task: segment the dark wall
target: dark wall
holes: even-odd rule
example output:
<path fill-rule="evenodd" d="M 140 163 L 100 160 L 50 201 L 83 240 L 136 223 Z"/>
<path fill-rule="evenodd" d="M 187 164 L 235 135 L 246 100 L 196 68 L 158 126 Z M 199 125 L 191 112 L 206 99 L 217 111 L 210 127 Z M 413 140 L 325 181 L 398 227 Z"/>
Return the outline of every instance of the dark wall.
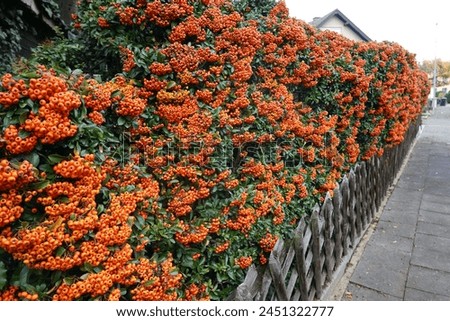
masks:
<path fill-rule="evenodd" d="M 74 0 L 59 0 L 58 2 L 61 12 L 61 16 L 62 20 L 67 24 L 65 25 L 70 25 L 71 21 L 71 14 L 75 12 L 76 10 L 76 4 L 75 6 L 76 1 Z"/>
<path fill-rule="evenodd" d="M 64 25 L 62 25 L 60 21 L 54 21 L 44 18 L 45 14 L 43 13 L 37 14 L 30 9 L 26 4 L 19 3 L 23 1 L 12 0 L 16 4 L 12 4 L 20 7 L 24 12 L 23 19 L 27 27 L 25 29 L 21 34 L 22 38 L 21 43 L 22 48 L 18 55 L 28 57 L 31 53 L 31 49 L 35 47 L 40 43 L 50 38 L 55 35 L 53 28 L 56 25 L 64 29 Z M 76 0 L 58 0 L 57 2 L 60 8 L 60 13 L 62 22 L 63 22 L 67 28 L 71 22 L 71 14 L 75 12 L 76 8 L 75 4 Z M 39 8 L 39 0 L 35 0 L 35 3 L 37 3 Z"/>

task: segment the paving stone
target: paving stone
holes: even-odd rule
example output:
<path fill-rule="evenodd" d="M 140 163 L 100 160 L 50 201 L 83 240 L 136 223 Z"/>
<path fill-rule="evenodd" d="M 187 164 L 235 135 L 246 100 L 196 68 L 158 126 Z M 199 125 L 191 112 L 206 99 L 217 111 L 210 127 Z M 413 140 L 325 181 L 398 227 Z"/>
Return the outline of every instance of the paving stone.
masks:
<path fill-rule="evenodd" d="M 413 207 L 413 205 L 418 208 L 420 205 L 423 192 L 424 191 L 415 189 L 415 190 L 404 188 L 396 187 L 393 191 L 389 198 L 389 199 L 386 205 L 391 203 L 392 202 L 396 203 L 399 202 L 405 202 L 406 199 Z"/>
<path fill-rule="evenodd" d="M 450 165 L 448 161 L 446 153 L 445 155 L 433 155 L 429 157 L 428 164 L 429 171 L 428 172 L 429 176 L 442 178 L 449 177 Z"/>
<path fill-rule="evenodd" d="M 412 252 L 411 260 L 411 264 L 432 269 L 444 271 L 450 273 L 450 257 L 448 254 L 448 252 L 436 250 L 431 248 L 415 247 Z"/>
<path fill-rule="evenodd" d="M 351 277 L 350 281 L 356 284 L 387 294 L 398 297 L 403 297 L 403 294 L 407 278 L 407 274 L 398 270 L 391 270 L 387 264 L 385 264 L 386 258 L 386 250 L 379 246 L 379 253 L 378 257 L 371 253 L 371 255 L 363 256 L 357 265 Z M 365 251 L 369 249 L 366 245 Z"/>
<path fill-rule="evenodd" d="M 361 286 L 350 282 L 342 299 L 345 301 L 401 301 L 402 299 L 394 296 Z"/>
<path fill-rule="evenodd" d="M 419 221 L 417 225 L 417 232 L 419 233 L 438 236 L 445 237 L 449 237 L 450 235 L 450 225 L 441 225 L 420 221 Z"/>
<path fill-rule="evenodd" d="M 423 210 L 441 213 L 450 215 L 450 204 L 445 204 L 434 202 L 423 200 L 422 201 L 420 207 L 421 210 Z"/>
<path fill-rule="evenodd" d="M 415 247 L 421 247 L 427 249 L 431 249 L 443 252 L 447 252 L 448 253 L 450 249 L 450 234 L 446 237 L 441 237 L 427 234 L 417 233 L 415 239 Z"/>
<path fill-rule="evenodd" d="M 414 173 L 412 169 L 411 172 L 411 173 L 407 175 L 404 175 L 404 174 L 400 177 L 399 182 L 403 182 L 405 183 L 405 187 L 411 189 L 411 186 L 407 184 L 420 184 L 420 188 L 423 188 L 426 179 L 426 175 L 422 175 L 418 173 Z M 399 184 L 396 185 L 399 186 Z M 416 188 L 415 186 L 414 189 Z"/>
<path fill-rule="evenodd" d="M 425 186 L 425 176 L 424 178 L 417 181 L 413 179 L 410 180 L 402 178 L 397 182 L 396 187 L 411 189 L 416 190 L 420 190 L 424 188 Z"/>
<path fill-rule="evenodd" d="M 389 230 L 377 229 L 372 236 L 370 243 L 376 244 L 383 247 L 385 249 L 391 249 L 396 252 L 405 252 L 410 253 L 413 247 L 414 239 L 410 237 L 404 237 L 397 234 L 395 230 Z"/>
<path fill-rule="evenodd" d="M 387 205 L 384 209 L 379 221 L 386 221 L 396 223 L 408 224 L 411 225 L 416 226 L 418 218 L 418 208 L 412 209 L 403 209 L 400 205 L 395 208 L 391 207 Z"/>
<path fill-rule="evenodd" d="M 433 180 L 427 180 L 425 185 L 424 192 L 432 194 L 439 195 L 446 197 L 450 196 L 450 186 L 446 186 L 446 184 L 448 184 L 450 180 L 450 177 L 448 181 L 444 180 L 437 180 L 439 179 Z"/>
<path fill-rule="evenodd" d="M 391 231 L 396 235 L 403 237 L 409 238 L 413 238 L 416 232 L 416 227 L 415 225 L 399 223 L 392 222 L 386 221 L 382 220 L 384 221 L 379 221 L 376 227 L 376 231 Z"/>
<path fill-rule="evenodd" d="M 410 201 L 408 193 L 408 198 L 406 198 L 400 201 L 401 200 L 388 200 L 384 209 L 384 210 L 388 210 L 392 211 L 399 210 L 411 212 L 415 214 L 417 214 L 418 210 L 418 206 L 420 205 L 420 199 L 419 199 L 415 201 L 411 200 Z"/>
<path fill-rule="evenodd" d="M 446 296 L 438 295 L 434 293 L 431 293 L 422 291 L 415 289 L 409 288 L 407 287 L 405 291 L 404 301 L 449 301 L 450 297 Z"/>
<path fill-rule="evenodd" d="M 402 251 L 397 248 L 393 246 L 381 244 L 376 240 L 371 239 L 364 249 L 364 253 L 362 258 L 360 261 L 362 265 L 357 267 L 365 270 L 370 270 L 371 266 L 369 265 L 374 265 L 381 269 L 387 269 L 400 272 L 407 273 L 411 257 L 411 250 L 407 251 Z"/>
<path fill-rule="evenodd" d="M 445 214 L 449 214 L 450 216 L 450 204 L 445 204 L 427 201 L 426 200 L 422 200 L 422 202 L 420 205 L 420 209 L 426 211 L 435 212 Z"/>
<path fill-rule="evenodd" d="M 450 205 L 450 197 L 443 197 L 440 195 L 436 195 L 425 193 L 423 193 L 422 200 L 423 201 L 448 205 Z"/>
<path fill-rule="evenodd" d="M 426 222 L 438 225 L 446 226 L 450 226 L 450 215 L 435 212 L 425 211 L 422 210 L 419 212 L 419 216 L 418 220 L 424 222 Z"/>
<path fill-rule="evenodd" d="M 450 273 L 418 266 L 411 265 L 409 272 L 406 286 L 415 289 L 443 296 L 450 296 Z"/>

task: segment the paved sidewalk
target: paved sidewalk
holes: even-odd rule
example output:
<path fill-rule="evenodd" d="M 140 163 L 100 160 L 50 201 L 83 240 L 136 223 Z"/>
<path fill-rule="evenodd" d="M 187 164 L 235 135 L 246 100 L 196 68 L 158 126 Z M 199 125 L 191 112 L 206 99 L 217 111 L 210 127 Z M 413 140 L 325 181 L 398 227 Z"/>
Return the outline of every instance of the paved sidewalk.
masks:
<path fill-rule="evenodd" d="M 342 300 L 374 301 L 379 300 L 416 301 L 431 300 L 450 300 L 450 104 L 445 107 L 437 107 L 428 119 L 423 120 L 423 131 L 420 135 L 405 167 L 380 217 L 379 221 L 362 254 L 351 276 Z"/>

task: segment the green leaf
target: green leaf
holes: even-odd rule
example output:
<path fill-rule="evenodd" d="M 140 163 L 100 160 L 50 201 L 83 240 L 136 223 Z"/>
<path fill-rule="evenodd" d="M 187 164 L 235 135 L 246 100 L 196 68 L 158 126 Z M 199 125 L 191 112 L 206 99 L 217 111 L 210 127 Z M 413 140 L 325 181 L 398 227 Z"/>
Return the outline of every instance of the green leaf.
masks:
<path fill-rule="evenodd" d="M 103 213 L 105 210 L 105 206 L 103 204 L 99 204 L 97 207 L 97 212 L 99 213 Z"/>
<path fill-rule="evenodd" d="M 138 215 L 137 214 L 136 219 L 135 226 L 140 230 L 142 230 L 144 228 L 145 222 L 144 218 L 142 216 Z"/>
<path fill-rule="evenodd" d="M 26 155 L 25 159 L 29 161 L 33 166 L 37 168 L 40 162 L 40 158 L 38 154 L 36 153 L 31 153 L 27 155 Z"/>
<path fill-rule="evenodd" d="M 120 127 L 121 126 L 125 124 L 126 123 L 126 119 L 122 117 L 119 117 L 117 123 Z"/>
<path fill-rule="evenodd" d="M 19 278 L 19 284 L 22 286 L 26 286 L 24 285 L 28 284 L 28 280 L 29 270 L 27 266 L 23 266 L 23 267 L 20 273 Z"/>
<path fill-rule="evenodd" d="M 194 266 L 194 262 L 192 258 L 192 257 L 187 256 L 189 257 L 185 257 L 185 258 L 181 264 L 183 266 L 189 268 L 193 268 Z"/>
<path fill-rule="evenodd" d="M 113 93 L 112 91 L 111 98 L 115 98 L 116 97 L 121 96 L 121 94 L 122 94 L 120 90 L 115 90 Z"/>
<path fill-rule="evenodd" d="M 166 56 L 163 54 L 159 52 L 157 52 L 157 54 L 156 58 L 157 62 L 161 63 L 164 62 Z"/>
<path fill-rule="evenodd" d="M 37 78 L 39 77 L 37 73 L 35 72 L 29 72 L 25 73 L 22 73 L 21 76 L 25 78 Z"/>
<path fill-rule="evenodd" d="M 59 163 L 65 159 L 65 156 L 60 155 L 56 154 L 53 154 L 48 156 L 49 163 L 53 165 Z"/>
<path fill-rule="evenodd" d="M 19 130 L 18 136 L 22 139 L 24 139 L 30 136 L 30 133 L 24 130 Z M 20 120 L 20 123 L 23 124 L 22 120 Z M 20 117 L 21 119 L 23 114 Z"/>
<path fill-rule="evenodd" d="M 40 190 L 45 188 L 50 185 L 50 181 L 41 181 L 43 182 L 39 182 L 31 185 L 31 187 L 35 190 Z"/>
<path fill-rule="evenodd" d="M 167 89 L 171 89 L 175 87 L 177 84 L 175 81 L 169 81 L 167 85 Z"/>
<path fill-rule="evenodd" d="M 0 261 L 0 290 L 2 290 L 5 286 L 7 282 L 7 271 L 4 262 Z"/>

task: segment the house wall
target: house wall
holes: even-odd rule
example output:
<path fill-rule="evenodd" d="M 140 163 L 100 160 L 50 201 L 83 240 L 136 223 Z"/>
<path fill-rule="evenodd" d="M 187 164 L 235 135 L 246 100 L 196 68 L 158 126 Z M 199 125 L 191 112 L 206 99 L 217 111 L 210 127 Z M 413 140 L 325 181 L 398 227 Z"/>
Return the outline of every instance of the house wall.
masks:
<path fill-rule="evenodd" d="M 322 30 L 328 30 L 335 31 L 348 38 L 352 40 L 358 41 L 362 41 L 362 39 L 354 31 L 344 24 L 344 22 L 340 19 L 334 16 L 335 17 L 331 17 L 319 28 Z"/>
<path fill-rule="evenodd" d="M 21 31 L 21 49 L 18 56 L 28 57 L 31 53 L 33 48 L 35 48 L 41 42 L 54 36 L 54 32 L 53 28 L 56 26 L 55 22 L 44 16 L 37 5 L 35 0 L 20 0 L 23 6 L 16 2 L 16 6 L 20 8 L 25 9 L 23 19 L 26 24 L 26 28 Z M 71 14 L 76 11 L 75 4 L 76 0 L 58 0 L 58 5 L 60 6 L 61 14 L 61 18 L 68 27 L 71 22 Z"/>
<path fill-rule="evenodd" d="M 67 24 L 65 25 L 70 25 L 72 21 L 71 16 L 72 13 L 75 13 L 76 9 L 75 0 L 59 0 L 58 2 L 61 12 L 61 16 L 62 20 Z"/>

